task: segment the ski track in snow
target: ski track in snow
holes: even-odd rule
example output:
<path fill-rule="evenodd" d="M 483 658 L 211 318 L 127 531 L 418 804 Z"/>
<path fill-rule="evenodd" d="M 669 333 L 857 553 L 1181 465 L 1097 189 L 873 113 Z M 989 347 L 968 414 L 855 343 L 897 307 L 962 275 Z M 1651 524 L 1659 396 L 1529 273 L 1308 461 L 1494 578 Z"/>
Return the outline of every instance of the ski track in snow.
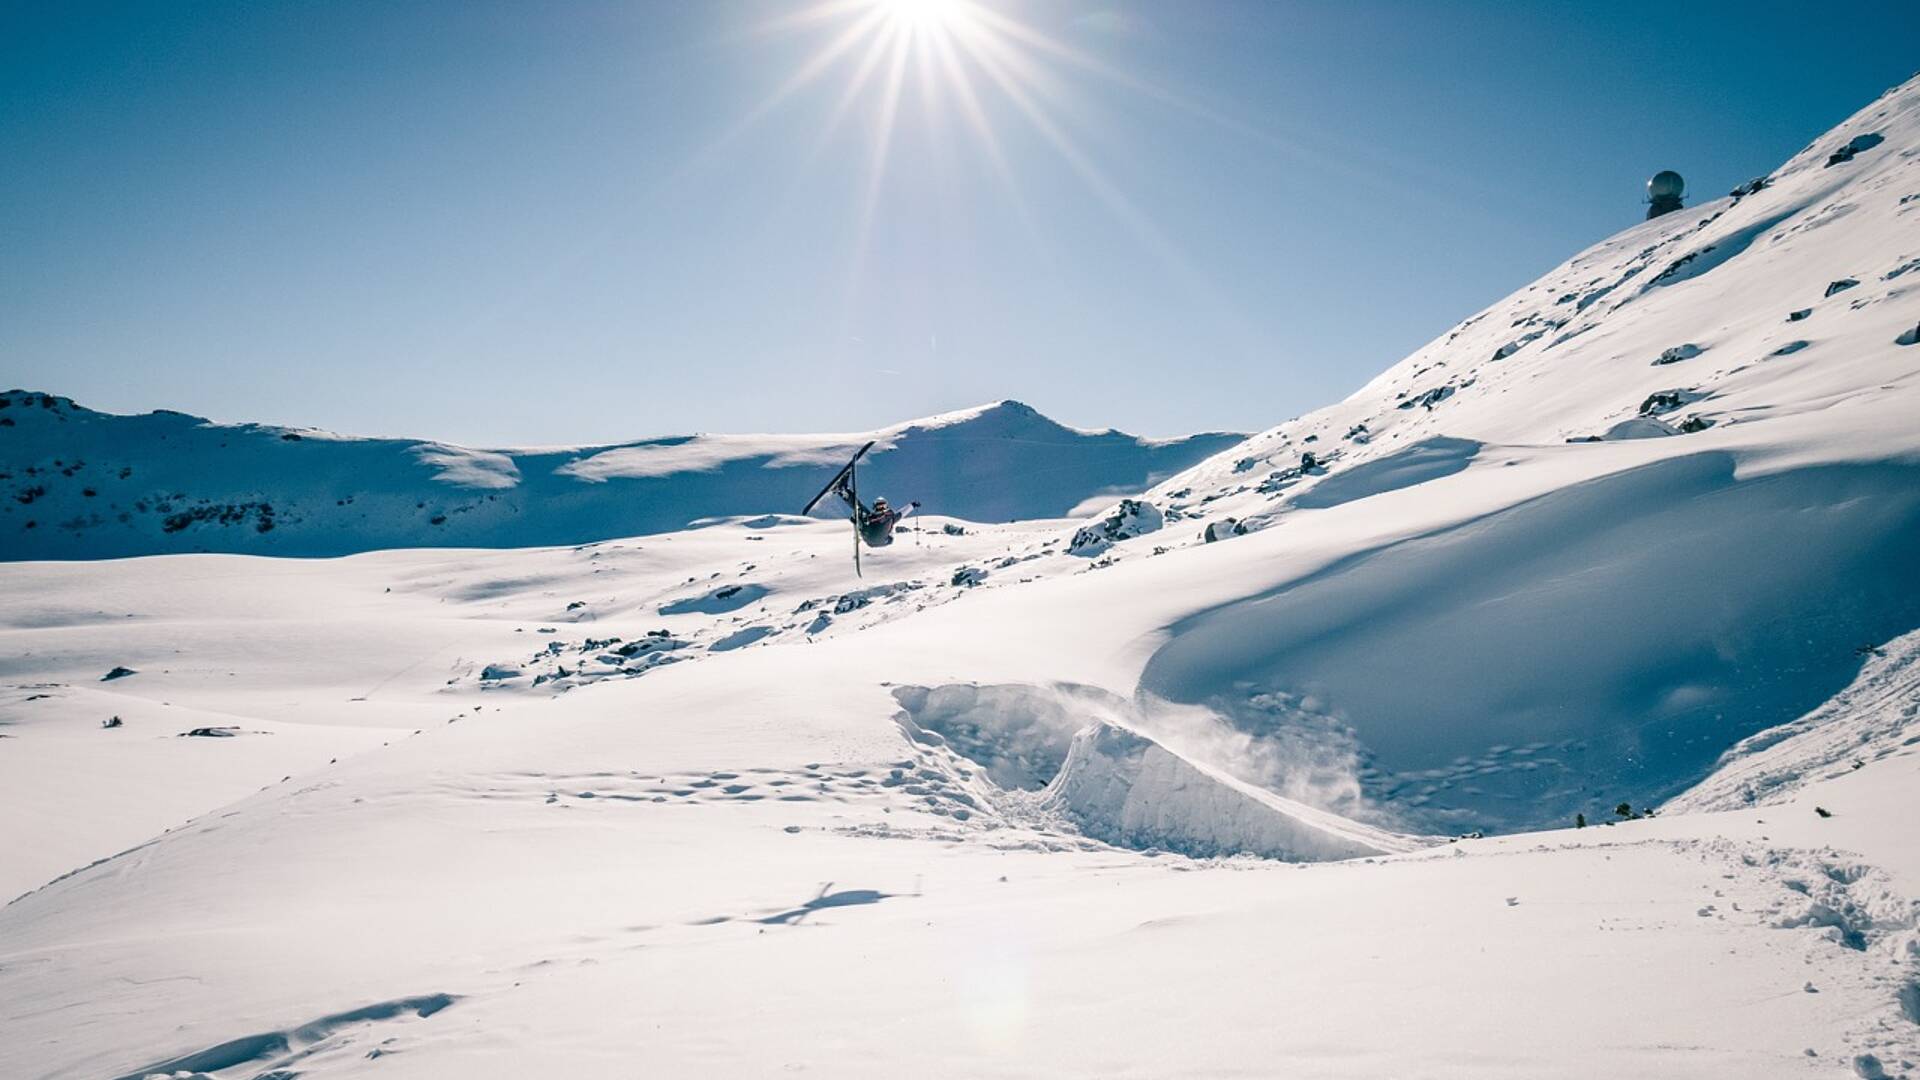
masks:
<path fill-rule="evenodd" d="M 1919 351 L 1920 80 L 1892 91 L 1744 192 L 1628 228 L 1463 323 L 1342 402 L 1254 436 L 1163 480 L 1140 439 L 1067 430 L 1006 405 L 891 428 L 879 457 L 966 436 L 1041 431 L 1092 456 L 980 517 L 1067 514 L 1130 470 L 1138 480 L 1085 518 L 988 524 L 925 514 L 853 576 L 845 524 L 778 516 L 760 495 L 832 464 L 849 437 L 694 437 L 605 449 L 498 452 L 97 414 L 17 392 L 0 412 L 39 431 L 1 529 L 76 499 L 106 458 L 54 450 L 59 426 L 197 432 L 166 469 L 203 476 L 219 439 L 256 440 L 278 454 L 404 460 L 394 506 L 311 508 L 156 491 L 190 541 L 304 535 L 310 554 L 433 540 L 413 470 L 465 492 L 475 522 L 537 486 L 754 483 L 740 505 L 664 505 L 628 538 L 529 550 L 395 549 L 313 561 L 210 554 L 0 566 L 0 893 L 0 1061 L 4 1077 L 696 1075 L 1226 1075 L 1483 1077 L 1909 1075 L 1920 1069 L 1920 654 Z M 406 535 L 326 537 L 325 529 L 398 508 Z M 984 475 L 1018 472 L 1019 451 L 973 449 Z M 123 537 L 104 517 L 62 537 Z M 536 542 L 502 525 L 486 542 Z"/>

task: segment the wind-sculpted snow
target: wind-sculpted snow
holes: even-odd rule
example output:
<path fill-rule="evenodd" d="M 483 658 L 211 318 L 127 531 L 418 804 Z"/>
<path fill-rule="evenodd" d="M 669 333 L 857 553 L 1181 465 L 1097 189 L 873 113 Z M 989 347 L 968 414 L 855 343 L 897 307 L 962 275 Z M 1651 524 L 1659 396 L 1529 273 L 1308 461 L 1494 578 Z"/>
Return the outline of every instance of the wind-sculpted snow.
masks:
<path fill-rule="evenodd" d="M 1412 849 L 1419 842 L 1359 824 L 1290 799 L 1188 757 L 1148 734 L 1155 721 L 1125 700 L 1092 687 L 958 684 L 932 688 L 902 687 L 893 692 L 905 711 L 898 719 L 913 740 L 943 746 L 982 769 L 983 780 L 973 791 L 1007 818 L 1036 812 L 1069 822 L 1086 836 L 1122 847 L 1171 851 L 1199 857 L 1250 854 L 1293 861 L 1346 858 Z M 1228 761 L 1238 756 L 1190 725 L 1175 725 L 1173 734 Z M 1018 792 L 1038 792 L 1036 799 L 1019 798 Z"/>
<path fill-rule="evenodd" d="M 1077 733 L 1094 722 L 1087 707 L 1075 708 L 1087 695 L 1066 690 L 1052 692 L 1024 685 L 986 686 L 955 684 L 931 688 L 901 687 L 892 692 L 916 727 L 936 733 L 957 753 L 979 765 L 990 782 L 1005 790 L 1036 791 L 1047 787 L 1059 774 Z"/>
<path fill-rule="evenodd" d="M 1046 790 L 1043 803 L 1075 823 L 1089 836 L 1126 847 L 1167 850 L 1200 857 L 1249 854 L 1292 861 L 1342 859 L 1406 850 L 1414 846 L 1402 838 L 1368 831 L 1346 820 L 1285 799 L 1184 758 L 1141 734 L 1107 724 L 1095 724 L 1076 734 L 1059 774 Z"/>
<path fill-rule="evenodd" d="M 1920 624 L 1920 467 L 1821 467 L 1738 481 L 1726 454 L 1703 454 L 1661 462 L 1555 492 L 1495 514 L 1350 558 L 1321 572 L 1185 621 L 1146 666 L 1141 687 L 1171 700 L 1206 704 L 1253 733 L 1269 730 L 1274 695 L 1309 700 L 1357 740 L 1366 753 L 1368 794 L 1424 829 L 1517 829 L 1570 821 L 1577 810 L 1619 802 L 1658 803 L 1700 778 L 1724 750 L 1743 737 L 1798 717 L 1846 686 L 1859 666 L 1858 643 L 1886 640 Z"/>
<path fill-rule="evenodd" d="M 678 436 L 622 446 L 492 451 L 410 440 L 349 438 L 318 431 L 210 423 L 178 412 L 115 417 L 52 395 L 15 390 L 0 400 L 0 560 L 96 558 L 179 552 L 225 552 L 317 556 L 399 547 L 508 547 L 570 544 L 681 529 L 697 519 L 795 511 L 863 441 L 878 440 L 861 477 L 868 492 L 919 501 L 931 512 L 986 522 L 1060 517 L 1098 493 L 1145 488 L 1241 438 L 1220 433 L 1163 441 L 1067 428 L 1011 400 L 860 435 Z M 844 513 L 834 502 L 820 513 Z"/>
<path fill-rule="evenodd" d="M 235 1038 L 221 1044 L 135 1070 L 119 1080 L 140 1080 L 152 1076 L 197 1076 L 240 1069 L 259 1070 L 258 1076 L 293 1076 L 333 1059 L 364 1055 L 348 1049 L 353 1040 L 344 1034 L 358 1028 L 410 1018 L 427 1019 L 458 1001 L 455 996 L 441 993 L 372 1004 L 315 1020 L 288 1031 L 275 1031 Z M 285 1067 L 299 1063 L 299 1072 Z"/>
<path fill-rule="evenodd" d="M 1920 743 L 1920 630 L 1881 645 L 1865 644 L 1854 649 L 1865 661 L 1853 683 L 1802 717 L 1743 739 L 1726 752 L 1712 775 L 1667 804 L 1666 810 L 1680 812 L 1731 810 L 1782 803 L 1812 783 L 1849 774 L 1888 757 L 1909 753 Z"/>
<path fill-rule="evenodd" d="M 1326 508 L 1452 475 L 1467 468 L 1482 446 L 1475 441 L 1436 436 L 1398 452 L 1357 465 L 1331 476 L 1289 501 L 1292 506 L 1305 509 Z"/>

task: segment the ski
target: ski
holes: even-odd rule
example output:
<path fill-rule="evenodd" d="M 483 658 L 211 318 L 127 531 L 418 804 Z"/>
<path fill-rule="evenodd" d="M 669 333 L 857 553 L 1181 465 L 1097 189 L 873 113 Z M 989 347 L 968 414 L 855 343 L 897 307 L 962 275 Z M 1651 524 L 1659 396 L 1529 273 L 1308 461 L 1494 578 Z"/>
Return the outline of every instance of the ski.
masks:
<path fill-rule="evenodd" d="M 847 479 L 849 500 L 852 504 L 850 519 L 853 525 L 853 560 L 857 578 L 863 577 L 860 562 L 861 530 L 862 526 L 860 504 L 857 493 L 857 462 L 866 450 L 864 446 L 846 466 L 845 473 Z"/>
<path fill-rule="evenodd" d="M 856 463 L 875 445 L 875 441 L 869 441 L 850 457 L 851 458 L 813 498 L 809 500 L 801 512 L 802 516 L 808 515 L 822 499 L 826 496 L 853 470 Z"/>

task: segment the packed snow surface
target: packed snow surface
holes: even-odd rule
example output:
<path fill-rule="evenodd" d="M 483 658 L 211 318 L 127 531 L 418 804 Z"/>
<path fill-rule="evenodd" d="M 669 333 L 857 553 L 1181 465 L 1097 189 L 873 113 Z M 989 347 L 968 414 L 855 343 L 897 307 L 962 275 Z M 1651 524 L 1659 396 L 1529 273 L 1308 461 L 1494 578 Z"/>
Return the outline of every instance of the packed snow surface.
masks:
<path fill-rule="evenodd" d="M 12 827 L 1 836 L 0 1077 L 422 1077 L 692 1075 L 1671 1077 L 1903 1076 L 1920 1069 L 1920 346 L 1920 83 L 1907 83 L 1738 193 L 1628 228 L 1453 329 L 1345 401 L 1229 446 L 1173 476 L 1050 487 L 1036 466 L 1000 483 L 1020 512 L 964 513 L 940 496 L 855 577 L 847 522 L 787 517 L 838 461 L 839 441 L 710 439 L 532 456 L 439 448 L 405 451 L 470 493 L 705 477 L 741 502 L 539 549 L 389 549 L 318 561 L 216 554 L 0 565 L 0 796 Z M 995 415 L 991 409 L 919 425 L 928 441 Z M 10 398 L 44 424 L 70 407 Z M 36 454 L 72 463 L 43 430 Z"/>

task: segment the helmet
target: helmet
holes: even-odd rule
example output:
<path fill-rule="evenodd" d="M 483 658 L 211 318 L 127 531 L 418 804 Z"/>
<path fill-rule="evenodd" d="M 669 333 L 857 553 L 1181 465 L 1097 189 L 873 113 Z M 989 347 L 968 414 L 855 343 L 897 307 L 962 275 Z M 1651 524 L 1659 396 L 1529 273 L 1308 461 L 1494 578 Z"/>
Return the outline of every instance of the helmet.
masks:
<path fill-rule="evenodd" d="M 874 509 L 877 511 L 885 511 L 889 505 L 887 499 L 883 496 L 875 498 Z"/>

